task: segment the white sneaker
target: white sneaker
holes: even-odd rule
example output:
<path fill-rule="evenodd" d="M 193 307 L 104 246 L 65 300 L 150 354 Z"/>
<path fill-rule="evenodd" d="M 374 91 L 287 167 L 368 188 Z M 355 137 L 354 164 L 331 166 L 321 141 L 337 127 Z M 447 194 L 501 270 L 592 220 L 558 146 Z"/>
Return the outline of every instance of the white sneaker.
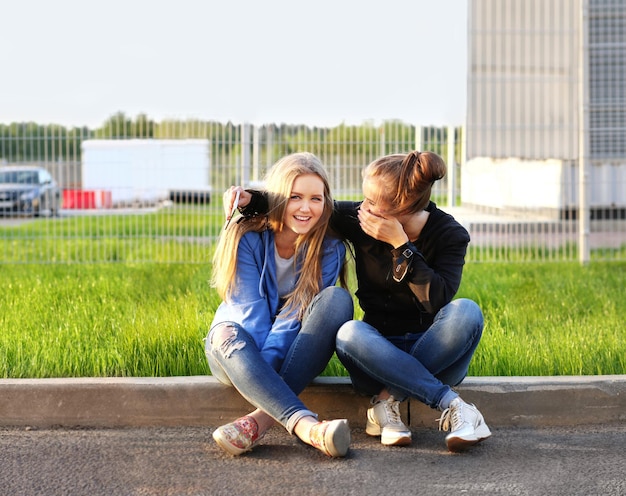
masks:
<path fill-rule="evenodd" d="M 411 432 L 402 421 L 399 409 L 400 402 L 395 400 L 392 396 L 385 400 L 378 400 L 376 396 L 370 401 L 373 406 L 368 409 L 367 414 L 366 433 L 371 436 L 381 436 L 381 444 L 386 445 L 403 446 L 411 443 Z"/>
<path fill-rule="evenodd" d="M 451 431 L 445 438 L 448 449 L 452 452 L 460 452 L 470 447 L 491 436 L 491 433 L 482 415 L 474 405 L 466 403 L 459 396 L 451 402 L 449 407 L 444 411 L 439 419 L 439 430 Z"/>
<path fill-rule="evenodd" d="M 336 419 L 338 420 L 323 421 L 313 425 L 310 430 L 309 436 L 312 446 L 318 449 L 328 456 L 333 457 L 343 457 L 347 454 L 351 440 L 350 428 L 347 419 Z"/>

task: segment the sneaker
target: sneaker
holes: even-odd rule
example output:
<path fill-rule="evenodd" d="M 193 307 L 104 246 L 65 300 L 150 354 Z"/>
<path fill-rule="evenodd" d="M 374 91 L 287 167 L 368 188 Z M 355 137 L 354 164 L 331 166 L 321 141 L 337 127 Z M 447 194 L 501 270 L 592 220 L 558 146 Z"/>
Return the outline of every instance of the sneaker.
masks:
<path fill-rule="evenodd" d="M 220 427 L 215 430 L 212 435 L 217 444 L 225 451 L 231 455 L 236 456 L 251 450 L 263 438 L 258 433 L 258 425 L 255 419 L 250 416 L 245 416 L 238 419 L 233 422 Z"/>
<path fill-rule="evenodd" d="M 491 433 L 482 415 L 476 407 L 472 404 L 468 404 L 458 397 L 451 402 L 449 407 L 444 411 L 439 419 L 439 430 L 451 431 L 445 438 L 448 449 L 452 452 L 460 452 L 470 447 L 491 436 Z"/>
<path fill-rule="evenodd" d="M 391 446 L 402 446 L 411 444 L 411 432 L 402 421 L 399 409 L 400 402 L 396 400 L 391 396 L 385 400 L 378 400 L 376 396 L 370 401 L 373 406 L 368 409 L 367 414 L 366 433 L 371 436 L 381 436 L 381 444 Z"/>
<path fill-rule="evenodd" d="M 312 426 L 309 435 L 312 446 L 318 449 L 328 456 L 333 457 L 342 457 L 347 454 L 351 440 L 349 425 L 347 419 L 338 419 L 340 420 L 324 421 L 316 424 Z"/>

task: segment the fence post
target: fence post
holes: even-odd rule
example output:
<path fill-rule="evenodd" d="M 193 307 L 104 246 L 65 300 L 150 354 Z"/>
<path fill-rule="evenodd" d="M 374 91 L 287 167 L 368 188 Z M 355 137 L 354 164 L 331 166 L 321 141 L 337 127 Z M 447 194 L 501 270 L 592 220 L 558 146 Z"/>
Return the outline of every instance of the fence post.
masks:
<path fill-rule="evenodd" d="M 253 126 L 253 134 L 252 157 L 252 181 L 257 182 L 259 181 L 259 173 L 260 151 L 260 137 L 259 126 Z"/>
<path fill-rule="evenodd" d="M 466 123 L 460 127 L 461 138 L 460 147 L 460 155 L 459 172 L 463 177 L 463 169 L 465 165 L 467 158 L 467 135 L 466 130 L 467 128 Z M 462 203 L 462 180 L 460 180 L 459 188 L 459 192 L 461 199 L 461 205 Z"/>
<path fill-rule="evenodd" d="M 578 217 L 579 260 L 581 264 L 587 264 L 590 260 L 590 248 L 589 244 L 590 230 L 589 185 L 589 89 L 588 81 L 589 73 L 589 34 L 588 0 L 580 0 L 580 15 L 579 20 L 580 24 L 579 41 L 579 72 L 578 76 L 579 88 L 579 147 L 578 166 L 579 170 L 578 185 L 579 198 Z"/>
<path fill-rule="evenodd" d="M 240 173 L 241 175 L 239 183 L 245 186 L 249 184 L 250 179 L 251 157 L 251 132 L 249 123 L 242 124 L 241 137 L 241 166 Z"/>
<path fill-rule="evenodd" d="M 420 151 L 420 152 L 425 151 L 422 149 L 423 143 L 423 127 L 420 125 L 416 125 L 415 130 L 415 150 Z"/>
<path fill-rule="evenodd" d="M 454 126 L 448 126 L 447 131 L 447 184 L 448 206 L 452 207 L 456 205 L 456 177 L 455 154 L 455 130 Z"/>

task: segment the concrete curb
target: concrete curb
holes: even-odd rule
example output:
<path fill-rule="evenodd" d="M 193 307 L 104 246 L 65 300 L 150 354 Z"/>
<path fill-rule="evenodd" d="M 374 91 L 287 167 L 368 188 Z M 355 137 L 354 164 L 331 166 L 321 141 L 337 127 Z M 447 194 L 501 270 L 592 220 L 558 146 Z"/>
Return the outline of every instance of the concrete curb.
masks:
<path fill-rule="evenodd" d="M 250 411 L 251 407 L 233 388 L 226 387 L 210 376 L 161 378 L 80 378 L 58 379 L 0 379 L 0 425 L 30 427 L 104 427 L 169 426 L 218 426 Z M 626 422 L 626 375 L 609 376 L 499 377 L 469 377 L 457 388 L 464 400 L 477 404 L 490 426 L 570 426 Z M 363 425 L 369 399 L 353 392 L 349 378 L 333 377 L 319 377 L 300 395 L 307 406 L 324 418 L 347 418 L 355 426 Z M 433 425 L 439 413 L 412 399 L 403 403 L 403 418 L 412 426 Z"/>

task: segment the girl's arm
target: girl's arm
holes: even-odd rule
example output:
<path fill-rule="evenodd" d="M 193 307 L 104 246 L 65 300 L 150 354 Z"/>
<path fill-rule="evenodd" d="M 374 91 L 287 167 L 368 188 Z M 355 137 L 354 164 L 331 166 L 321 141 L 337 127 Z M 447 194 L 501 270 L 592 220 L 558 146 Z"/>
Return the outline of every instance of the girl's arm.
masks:
<path fill-rule="evenodd" d="M 233 291 L 228 301 L 223 303 L 218 310 L 218 317 L 220 321 L 233 321 L 239 323 L 253 338 L 258 348 L 262 348 L 273 324 L 273 316 L 268 295 L 264 293 L 261 284 L 261 274 L 264 255 L 264 248 L 261 236 L 255 233 L 243 236 L 238 248 L 236 278 Z"/>

